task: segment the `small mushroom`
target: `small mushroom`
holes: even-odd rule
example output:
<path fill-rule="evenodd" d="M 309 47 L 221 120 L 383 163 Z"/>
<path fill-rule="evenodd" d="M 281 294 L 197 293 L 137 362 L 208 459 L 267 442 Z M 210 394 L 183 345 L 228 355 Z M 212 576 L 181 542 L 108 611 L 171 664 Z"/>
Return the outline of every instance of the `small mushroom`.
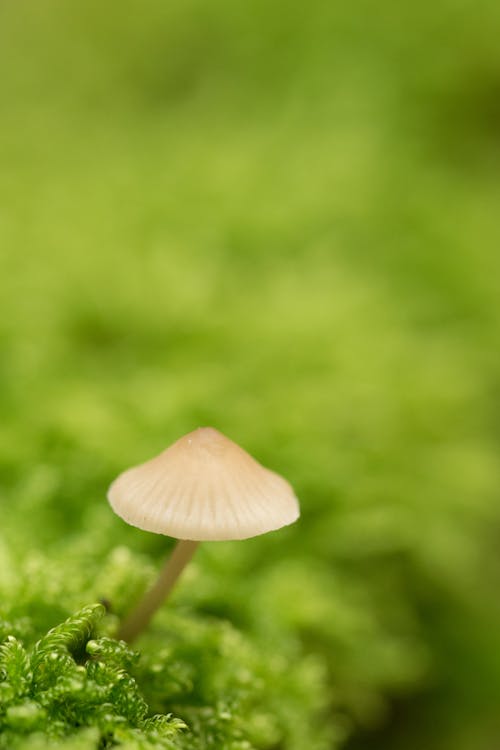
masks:
<path fill-rule="evenodd" d="M 193 555 L 200 541 L 238 540 L 257 536 L 293 523 L 300 515 L 298 501 L 289 483 L 279 475 L 265 468 L 235 443 L 213 428 L 202 427 L 184 436 L 152 460 L 123 472 L 112 484 L 108 493 L 108 499 L 113 510 L 128 523 L 141 529 L 170 536 L 179 540 L 155 583 L 120 627 L 118 637 L 130 643 L 147 625 L 156 610 L 168 595 L 182 571 Z"/>

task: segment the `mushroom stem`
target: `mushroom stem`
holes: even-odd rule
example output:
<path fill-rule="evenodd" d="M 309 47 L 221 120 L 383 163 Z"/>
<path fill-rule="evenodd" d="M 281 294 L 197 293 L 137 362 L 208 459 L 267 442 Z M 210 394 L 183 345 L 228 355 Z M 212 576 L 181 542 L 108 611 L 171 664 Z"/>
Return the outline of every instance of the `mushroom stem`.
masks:
<path fill-rule="evenodd" d="M 179 540 L 172 553 L 165 563 L 161 570 L 158 578 L 152 588 L 148 590 L 136 607 L 120 626 L 117 636 L 120 639 L 130 643 L 146 628 L 157 609 L 168 596 L 184 568 L 188 564 L 195 552 L 199 542 L 188 540 Z"/>

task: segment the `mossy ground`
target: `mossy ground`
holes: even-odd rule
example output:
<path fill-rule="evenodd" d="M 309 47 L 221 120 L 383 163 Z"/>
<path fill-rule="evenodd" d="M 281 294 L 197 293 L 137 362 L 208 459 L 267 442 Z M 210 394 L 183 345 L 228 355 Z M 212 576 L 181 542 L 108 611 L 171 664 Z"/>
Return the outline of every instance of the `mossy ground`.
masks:
<path fill-rule="evenodd" d="M 80 749 L 108 746 L 240 750 L 328 750 L 332 747 L 477 750 L 494 747 L 500 731 L 496 709 L 500 692 L 498 576 L 499 509 L 498 352 L 500 58 L 497 51 L 500 14 L 495 3 L 337 4 L 190 2 L 63 3 L 25 1 L 0 7 L 1 114 L 0 119 L 0 410 L 0 616 L 0 747 Z M 203 545 L 172 599 L 132 654 L 108 641 L 120 617 L 149 582 L 172 542 L 128 527 L 112 514 L 105 500 L 106 485 L 122 468 L 147 458 L 199 424 L 213 424 L 292 481 L 302 502 L 302 520 L 290 529 L 248 542 Z M 38 678 L 39 653 L 56 655 L 48 678 Z M 105 598 L 112 612 L 86 608 Z"/>

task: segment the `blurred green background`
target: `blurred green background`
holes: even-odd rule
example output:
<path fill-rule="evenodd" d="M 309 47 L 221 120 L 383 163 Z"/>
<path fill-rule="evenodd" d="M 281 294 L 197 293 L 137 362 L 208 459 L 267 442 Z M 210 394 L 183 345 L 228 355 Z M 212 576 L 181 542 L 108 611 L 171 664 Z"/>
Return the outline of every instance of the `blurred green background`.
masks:
<path fill-rule="evenodd" d="M 278 750 L 343 747 L 353 750 L 495 750 L 500 744 L 499 462 L 500 90 L 500 6 L 492 0 L 400 3 L 263 2 L 127 0 L 121 3 L 4 0 L 0 4 L 0 542 L 2 605 L 9 618 L 30 617 L 33 636 L 108 589 L 104 561 L 122 554 L 124 574 L 130 577 L 136 556 L 148 571 L 164 556 L 169 541 L 128 528 L 110 512 L 104 497 L 108 484 L 121 469 L 149 458 L 182 434 L 204 424 L 214 425 L 291 481 L 302 501 L 302 520 L 293 528 L 251 542 L 204 545 L 171 605 L 213 622 L 227 620 L 263 654 L 267 647 L 309 670 L 316 697 L 290 696 L 284 681 L 273 695 L 283 709 L 278 728 L 253 730 L 252 747 Z M 82 565 L 96 584 L 81 591 Z M 129 607 L 123 582 L 116 611 Z"/>

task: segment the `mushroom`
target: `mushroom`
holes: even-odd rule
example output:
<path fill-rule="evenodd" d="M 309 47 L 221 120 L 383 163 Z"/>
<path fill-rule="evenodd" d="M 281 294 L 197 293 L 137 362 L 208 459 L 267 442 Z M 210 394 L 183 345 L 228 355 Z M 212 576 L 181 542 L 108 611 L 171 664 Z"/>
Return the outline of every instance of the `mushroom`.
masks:
<path fill-rule="evenodd" d="M 145 629 L 157 609 L 170 592 L 184 568 L 191 559 L 200 541 L 238 540 L 257 536 L 293 523 L 300 516 L 299 505 L 292 488 L 284 478 L 265 468 L 235 443 L 212 427 L 202 427 L 181 438 L 156 457 L 119 475 L 109 488 L 108 499 L 114 512 L 128 523 L 141 529 L 174 537 L 179 541 L 162 569 L 156 582 L 120 627 L 118 637 L 130 643 Z"/>

